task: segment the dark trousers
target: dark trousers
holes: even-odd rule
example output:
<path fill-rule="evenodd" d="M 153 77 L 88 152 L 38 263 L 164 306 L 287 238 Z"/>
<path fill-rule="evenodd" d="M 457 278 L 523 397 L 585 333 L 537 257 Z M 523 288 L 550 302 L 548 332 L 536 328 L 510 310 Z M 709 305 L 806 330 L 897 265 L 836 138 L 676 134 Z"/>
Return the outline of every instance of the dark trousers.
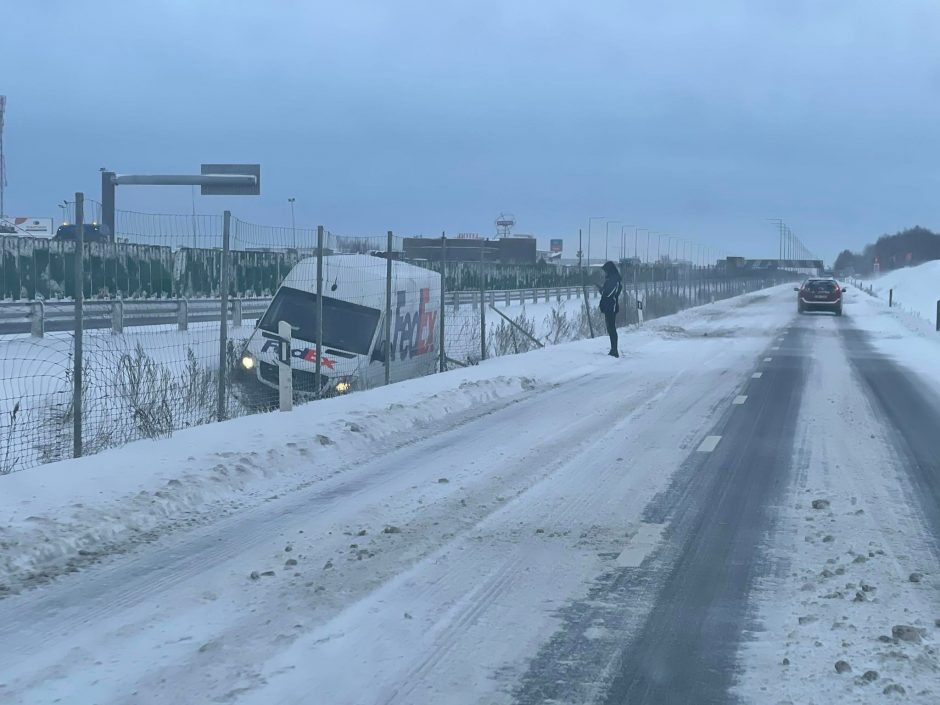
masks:
<path fill-rule="evenodd" d="M 615 320 L 616 318 L 616 313 L 612 311 L 605 311 L 604 314 L 607 331 L 610 338 L 611 346 L 611 350 L 617 350 L 618 344 L 618 337 Z"/>

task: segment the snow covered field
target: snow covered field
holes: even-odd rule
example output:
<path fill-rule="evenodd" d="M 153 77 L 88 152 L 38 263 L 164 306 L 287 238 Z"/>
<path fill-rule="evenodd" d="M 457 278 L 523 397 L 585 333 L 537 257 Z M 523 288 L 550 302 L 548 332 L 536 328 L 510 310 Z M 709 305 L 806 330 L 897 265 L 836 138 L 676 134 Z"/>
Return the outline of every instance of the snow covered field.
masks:
<path fill-rule="evenodd" d="M 934 703 L 940 695 L 938 561 L 940 510 L 930 511 L 932 434 L 906 417 L 886 416 L 895 399 L 930 426 L 930 395 L 904 396 L 908 373 L 923 389 L 940 390 L 940 338 L 914 327 L 909 316 L 853 288 L 846 295 L 846 316 L 797 315 L 792 286 L 783 286 L 661 318 L 621 335 L 621 360 L 606 357 L 604 340 L 571 342 L 280 413 L 250 416 L 0 477 L 0 665 L 0 695 L 13 703 L 233 702 L 238 703 L 437 703 L 652 702 L 669 687 L 727 690 L 744 703 L 880 703 L 904 695 L 909 702 Z"/>

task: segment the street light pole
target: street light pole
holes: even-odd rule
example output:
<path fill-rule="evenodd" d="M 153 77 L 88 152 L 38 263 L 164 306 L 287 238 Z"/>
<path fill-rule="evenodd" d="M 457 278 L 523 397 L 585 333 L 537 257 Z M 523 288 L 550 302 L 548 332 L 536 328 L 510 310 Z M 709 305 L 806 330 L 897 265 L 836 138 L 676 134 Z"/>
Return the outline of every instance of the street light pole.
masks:
<path fill-rule="evenodd" d="M 626 259 L 626 248 L 625 229 L 631 227 L 636 227 L 631 225 L 622 225 L 621 230 L 621 245 L 620 256 L 621 260 Z"/>
<path fill-rule="evenodd" d="M 296 249 L 297 245 L 296 239 L 295 216 L 294 205 L 295 201 L 295 197 L 289 197 L 288 201 L 290 205 L 291 212 L 292 242 L 293 247 Z"/>
<path fill-rule="evenodd" d="M 608 220 L 605 226 L 605 263 L 608 259 L 609 232 L 609 225 L 612 223 L 622 223 L 618 220 Z"/>
<path fill-rule="evenodd" d="M 592 232 L 592 224 L 593 220 L 598 219 L 607 219 L 603 216 L 589 216 L 589 232 L 587 253 L 588 255 L 587 260 L 587 265 L 590 270 L 591 263 L 591 259 L 590 252 L 591 254 Z"/>

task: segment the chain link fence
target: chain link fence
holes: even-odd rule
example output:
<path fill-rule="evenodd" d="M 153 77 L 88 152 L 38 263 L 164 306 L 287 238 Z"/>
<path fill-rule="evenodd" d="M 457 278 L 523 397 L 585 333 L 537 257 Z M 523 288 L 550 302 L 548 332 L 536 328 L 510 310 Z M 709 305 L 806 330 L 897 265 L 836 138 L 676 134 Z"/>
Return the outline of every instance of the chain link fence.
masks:
<path fill-rule="evenodd" d="M 279 371 L 270 355 L 280 319 L 293 324 L 290 352 L 294 399 L 303 402 L 478 363 L 484 359 L 602 334 L 604 322 L 597 306 L 597 274 L 552 264 L 520 265 L 449 260 L 443 237 L 439 254 L 423 261 L 405 261 L 402 239 L 388 234 L 352 237 L 318 229 L 256 225 L 227 216 L 159 215 L 117 211 L 115 241 L 82 243 L 2 237 L 3 267 L 0 288 L 0 474 L 150 438 L 165 437 L 180 429 L 277 407 Z M 621 326 L 794 279 L 791 273 L 735 273 L 677 263 L 644 264 L 621 262 L 624 285 Z M 76 218 L 74 204 L 68 204 L 70 222 Z"/>

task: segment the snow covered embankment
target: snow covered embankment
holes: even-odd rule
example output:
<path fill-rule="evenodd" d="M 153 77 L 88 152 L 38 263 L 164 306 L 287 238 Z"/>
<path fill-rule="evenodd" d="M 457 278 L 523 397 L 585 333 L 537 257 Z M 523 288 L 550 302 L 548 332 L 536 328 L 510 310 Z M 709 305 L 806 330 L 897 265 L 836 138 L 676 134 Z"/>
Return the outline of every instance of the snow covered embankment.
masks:
<path fill-rule="evenodd" d="M 913 267 L 899 269 L 888 272 L 875 279 L 865 282 L 871 285 L 874 293 L 886 302 L 889 298 L 889 291 L 893 291 L 893 299 L 894 305 L 930 323 L 935 323 L 937 301 L 940 300 L 940 260 L 935 260 Z"/>
<path fill-rule="evenodd" d="M 302 408 L 292 414 L 268 413 L 184 431 L 160 442 L 143 441 L 85 458 L 63 461 L 0 477 L 0 596 L 65 572 L 71 572 L 101 556 L 122 551 L 177 528 L 190 527 L 264 499 L 266 495 L 331 477 L 342 467 L 424 427 L 432 426 L 454 414 L 485 407 L 532 391 L 539 383 L 526 375 L 486 377 L 475 370 L 428 378 L 420 385 L 401 385 Z"/>

